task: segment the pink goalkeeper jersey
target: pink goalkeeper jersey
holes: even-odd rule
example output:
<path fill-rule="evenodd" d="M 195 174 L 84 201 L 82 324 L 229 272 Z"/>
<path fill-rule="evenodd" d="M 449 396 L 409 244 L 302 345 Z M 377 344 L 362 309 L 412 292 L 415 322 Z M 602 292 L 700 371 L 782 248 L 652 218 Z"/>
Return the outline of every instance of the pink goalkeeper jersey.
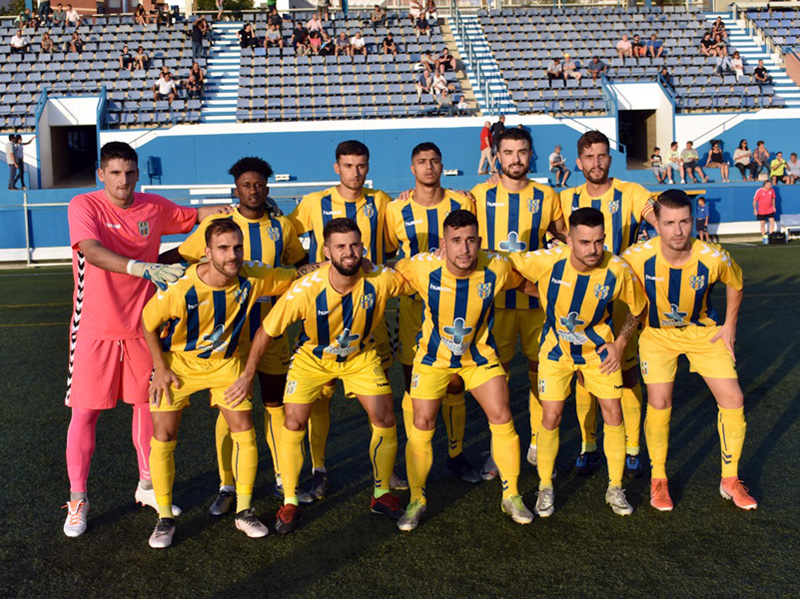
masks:
<path fill-rule="evenodd" d="M 70 238 L 73 251 L 73 271 L 75 283 L 72 334 L 79 328 L 82 336 L 100 340 L 119 340 L 142 337 L 141 316 L 144 306 L 154 292 L 154 286 L 150 281 L 129 275 L 110 272 L 88 264 L 77 246 L 83 240 L 97 240 L 107 249 L 128 258 L 150 262 L 157 261 L 162 235 L 185 233 L 191 230 L 197 219 L 196 209 L 179 206 L 158 195 L 135 192 L 133 204 L 127 208 L 121 208 L 111 203 L 102 190 L 74 197 L 68 207 Z"/>

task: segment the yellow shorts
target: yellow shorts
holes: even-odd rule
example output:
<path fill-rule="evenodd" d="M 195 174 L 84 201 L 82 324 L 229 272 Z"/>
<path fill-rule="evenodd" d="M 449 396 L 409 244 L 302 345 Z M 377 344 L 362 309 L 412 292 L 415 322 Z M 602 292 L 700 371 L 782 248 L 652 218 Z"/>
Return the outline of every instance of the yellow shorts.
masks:
<path fill-rule="evenodd" d="M 404 365 L 409 366 L 413 364 L 417 346 L 417 336 L 422 327 L 422 319 L 424 304 L 421 300 L 406 296 L 401 296 L 399 303 L 399 313 L 397 322 L 398 356 L 400 363 Z"/>
<path fill-rule="evenodd" d="M 632 334 L 626 347 L 620 365 L 622 372 L 635 368 L 638 362 L 638 350 L 639 328 L 637 328 Z M 628 305 L 623 302 L 618 300 L 613 303 L 613 314 L 612 312 L 613 330 L 616 338 L 622 327 L 630 311 Z"/>
<path fill-rule="evenodd" d="M 512 360 L 516 352 L 518 334 L 521 339 L 523 353 L 529 361 L 538 361 L 540 342 L 544 320 L 544 312 L 541 308 L 537 309 L 516 309 L 496 308 L 494 315 L 493 334 L 497 348 L 497 354 L 501 364 L 507 364 Z"/>
<path fill-rule="evenodd" d="M 225 391 L 240 377 L 244 369 L 244 364 L 239 356 L 224 359 L 203 359 L 180 352 L 166 352 L 165 357 L 167 365 L 178 378 L 181 383 L 180 389 L 170 388 L 171 405 L 163 398 L 159 407 L 151 404 L 150 409 L 155 412 L 168 412 L 181 410 L 189 405 L 189 396 L 196 392 L 209 389 L 211 397 L 209 405 L 237 411 L 252 410 L 252 404 L 249 397 L 235 408 L 229 408 L 224 402 Z"/>
<path fill-rule="evenodd" d="M 506 376 L 505 371 L 498 360 L 493 360 L 486 364 L 481 366 L 465 366 L 458 368 L 444 368 L 415 363 L 413 369 L 410 394 L 413 398 L 427 400 L 435 400 L 443 398 L 452 375 L 459 375 L 462 379 L 467 391 L 478 387 L 497 376 Z"/>
<path fill-rule="evenodd" d="M 291 359 L 291 355 L 288 338 L 286 334 L 274 339 L 259 361 L 257 370 L 268 375 L 285 375 L 288 371 L 289 366 Z M 242 359 L 245 363 L 250 350 L 251 342 L 249 338 L 246 339 L 242 338 L 239 344 L 239 350 L 242 356 Z"/>
<path fill-rule="evenodd" d="M 738 379 L 734 362 L 723 341 L 710 342 L 720 327 L 687 326 L 682 328 L 656 328 L 646 327 L 642 333 L 639 343 L 642 376 L 646 384 L 669 383 L 675 380 L 679 355 L 684 354 L 688 359 L 691 372 L 696 372 L 704 377 L 719 379 Z"/>
<path fill-rule="evenodd" d="M 289 368 L 284 396 L 284 403 L 306 404 L 316 402 L 324 385 L 332 380 L 338 379 L 342 380 L 346 394 L 372 396 L 391 394 L 391 387 L 384 373 L 380 358 L 375 349 L 370 349 L 344 362 L 327 359 L 321 360 L 301 349 L 294 354 Z"/>
<path fill-rule="evenodd" d="M 586 364 L 575 364 L 570 360 L 556 361 L 545 359 L 540 361 L 538 373 L 539 400 L 550 401 L 563 401 L 570 395 L 570 386 L 572 379 L 576 372 L 580 371 L 583 375 L 584 384 L 588 391 L 596 397 L 603 399 L 620 399 L 622 395 L 622 373 L 621 369 L 611 374 L 605 374 L 600 371 L 600 361 L 592 361 Z"/>
<path fill-rule="evenodd" d="M 373 337 L 375 341 L 375 350 L 380 358 L 382 370 L 387 370 L 393 365 L 393 359 L 391 347 L 389 340 L 387 325 L 385 319 L 378 323 L 373 333 Z"/>

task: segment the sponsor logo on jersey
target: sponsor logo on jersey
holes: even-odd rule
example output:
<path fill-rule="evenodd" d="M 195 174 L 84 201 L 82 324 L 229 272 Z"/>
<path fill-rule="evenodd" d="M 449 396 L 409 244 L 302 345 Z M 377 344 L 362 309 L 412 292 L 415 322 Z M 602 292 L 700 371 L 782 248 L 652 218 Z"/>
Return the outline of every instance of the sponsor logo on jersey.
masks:
<path fill-rule="evenodd" d="M 411 383 L 411 387 L 413 388 L 417 388 L 419 384 L 419 374 L 413 374 Z"/>
<path fill-rule="evenodd" d="M 228 341 L 221 339 L 225 332 L 225 328 L 224 324 L 219 324 L 214 329 L 211 334 L 204 335 L 198 344 L 196 349 L 203 351 L 220 351 L 226 347 L 228 343 Z"/>
<path fill-rule="evenodd" d="M 286 382 L 285 394 L 290 395 L 294 393 L 297 387 L 297 381 L 295 380 L 290 380 Z"/>
<path fill-rule="evenodd" d="M 374 305 L 375 301 L 375 297 L 373 293 L 368 293 L 363 296 L 360 303 L 362 308 L 366 309 L 370 309 Z"/>
<path fill-rule="evenodd" d="M 527 250 L 527 244 L 519 239 L 518 233 L 514 231 L 510 231 L 508 237 L 508 239 L 499 243 L 498 248 L 503 251 L 514 252 Z"/>
<path fill-rule="evenodd" d="M 568 287 L 569 287 L 573 286 L 571 282 L 561 280 L 554 277 L 551 277 L 551 282 L 552 284 L 561 285 Z"/>
<path fill-rule="evenodd" d="M 685 319 L 688 314 L 687 312 L 681 312 L 676 304 L 670 304 L 671 311 L 662 313 L 667 319 L 660 322 L 662 327 L 679 327 L 686 326 Z"/>
<path fill-rule="evenodd" d="M 359 350 L 357 346 L 351 346 L 352 342 L 356 341 L 360 338 L 360 334 L 351 334 L 350 328 L 345 328 L 341 334 L 336 339 L 335 344 L 331 344 L 323 350 L 323 351 L 339 356 L 347 356 Z"/>
<path fill-rule="evenodd" d="M 479 284 L 476 287 L 478 295 L 481 299 L 485 299 L 489 297 L 492 293 L 493 287 L 493 283 L 485 283 Z"/>
<path fill-rule="evenodd" d="M 662 281 L 664 280 L 663 277 L 659 277 L 645 274 L 645 280 L 654 281 Z"/>
<path fill-rule="evenodd" d="M 487 206 L 492 207 L 504 207 L 505 205 L 505 203 L 497 202 L 487 202 Z"/>
<path fill-rule="evenodd" d="M 430 289 L 433 291 L 436 291 L 444 293 L 450 293 L 452 290 L 450 288 L 437 286 L 435 285 L 430 285 Z"/>
<path fill-rule="evenodd" d="M 557 330 L 557 335 L 562 339 L 572 344 L 581 345 L 588 342 L 588 338 L 581 332 L 576 332 L 575 329 L 585 324 L 578 316 L 578 312 L 572 311 L 565 317 L 560 317 L 559 321 L 561 326 L 565 327 L 567 330 Z"/>
<path fill-rule="evenodd" d="M 703 289 L 705 287 L 706 279 L 705 275 L 699 275 L 695 276 L 690 276 L 690 288 L 696 291 Z"/>
<path fill-rule="evenodd" d="M 148 236 L 150 232 L 150 225 L 149 221 L 139 221 L 137 227 L 138 225 L 138 230 L 140 234 L 144 237 Z"/>
<path fill-rule="evenodd" d="M 598 283 L 594 286 L 593 293 L 596 298 L 600 300 L 607 299 L 610 293 L 610 287 L 606 285 L 602 285 Z"/>
<path fill-rule="evenodd" d="M 464 342 L 464 338 L 473 331 L 473 327 L 465 326 L 465 320 L 460 317 L 455 319 L 452 326 L 447 326 L 443 327 L 443 333 L 451 338 L 442 337 L 442 341 L 447 348 L 455 355 L 459 356 L 464 354 L 468 348 L 468 344 Z"/>
<path fill-rule="evenodd" d="M 121 224 L 107 223 L 106 222 L 106 226 L 109 228 L 115 229 L 119 229 L 121 228 Z"/>
<path fill-rule="evenodd" d="M 408 227 L 412 227 L 422 223 L 422 219 L 418 219 L 416 220 L 408 221 L 404 221 L 404 225 Z"/>

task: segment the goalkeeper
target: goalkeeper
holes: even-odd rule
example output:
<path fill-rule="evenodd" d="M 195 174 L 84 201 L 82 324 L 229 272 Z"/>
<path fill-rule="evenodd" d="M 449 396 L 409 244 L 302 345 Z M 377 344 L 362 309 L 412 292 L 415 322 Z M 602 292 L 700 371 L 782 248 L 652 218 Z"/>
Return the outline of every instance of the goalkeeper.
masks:
<path fill-rule="evenodd" d="M 101 411 L 112 408 L 121 400 L 133 406 L 132 436 L 138 459 L 139 481 L 135 494 L 136 501 L 157 509 L 149 471 L 149 457 L 152 426 L 148 403 L 148 384 L 153 365 L 141 328 L 141 314 L 144 306 L 155 290 L 150 281 L 163 290 L 183 274 L 183 266 L 156 264 L 162 235 L 186 233 L 200 220 L 213 213 L 230 211 L 230 207 L 184 208 L 156 195 L 134 192 L 139 176 L 137 154 L 127 143 L 111 142 L 102 147 L 98 175 L 105 189 L 74 197 L 69 205 L 68 212 L 74 281 L 74 307 L 70 330 L 69 370 L 65 403 L 72 411 L 67 437 L 66 458 L 70 489 L 64 533 L 74 538 L 86 531 L 89 508 L 86 485 L 95 442 L 95 426 Z"/>

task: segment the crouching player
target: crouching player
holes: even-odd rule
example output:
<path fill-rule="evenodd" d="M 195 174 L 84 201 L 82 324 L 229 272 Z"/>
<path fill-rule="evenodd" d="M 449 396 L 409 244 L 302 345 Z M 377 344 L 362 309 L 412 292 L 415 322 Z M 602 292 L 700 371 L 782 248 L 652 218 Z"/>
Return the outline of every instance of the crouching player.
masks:
<path fill-rule="evenodd" d="M 625 461 L 625 434 L 621 411 L 622 381 L 620 363 L 627 343 L 639 321 L 634 315 L 642 315 L 646 305 L 644 294 L 633 273 L 626 263 L 604 249 L 605 237 L 603 213 L 593 208 L 581 208 L 573 211 L 569 218 L 568 246 L 550 250 L 510 254 L 509 258 L 515 269 L 527 279 L 537 284 L 545 318 L 539 358 L 539 393 L 543 411 L 542 424 L 537 435 L 538 458 L 537 465 L 540 481 L 535 513 L 541 517 L 549 517 L 554 511 L 553 471 L 559 445 L 559 428 L 571 381 L 576 372 L 581 372 L 587 390 L 598 398 L 604 421 L 604 450 L 608 466 L 609 482 L 605 499 L 617 515 L 628 515 L 634 512 L 621 487 Z M 630 313 L 616 340 L 611 327 L 614 300 L 622 301 L 630 307 Z"/>
<path fill-rule="evenodd" d="M 252 261 L 243 266 L 243 233 L 231 219 L 214 220 L 205 231 L 207 262 L 189 267 L 184 276 L 151 299 L 145 307 L 142 317 L 145 336 L 155 367 L 150 387 L 151 409 L 154 431 L 151 443 L 150 466 L 160 518 L 148 543 L 155 549 L 171 546 L 175 528 L 172 510 L 172 490 L 175 474 L 174 452 L 182 411 L 189 403 L 189 395 L 208 388 L 211 393 L 211 405 L 219 408 L 231 430 L 236 498 L 235 527 L 253 538 L 266 536 L 269 530 L 257 519 L 251 506 L 258 456 L 249 395 L 236 405 L 228 405 L 224 400 L 224 392 L 241 374 L 244 368 L 236 348 L 248 314 L 260 297 L 280 295 L 288 290 L 296 275 L 294 269 L 274 268 Z"/>
<path fill-rule="evenodd" d="M 682 353 L 689 361 L 691 370 L 702 376 L 718 404 L 717 426 L 721 445 L 722 476 L 719 490 L 723 498 L 732 499 L 736 506 L 745 510 L 756 509 L 757 503 L 738 478 L 738 465 L 742 451 L 746 427 L 743 408 L 743 396 L 735 368 L 734 347 L 738 314 L 743 292 L 742 270 L 724 249 L 691 237 L 692 219 L 691 200 L 682 190 L 668 190 L 661 194 L 654 206 L 659 237 L 628 249 L 623 255 L 643 283 L 648 302 L 647 314 L 639 345 L 642 375 L 647 387 L 648 403 L 645 425 L 645 435 L 651 462 L 651 505 L 661 511 L 673 510 L 665 466 L 667 456 L 672 400 L 678 358 Z M 717 280 L 725 283 L 727 304 L 725 322 L 720 326 L 718 315 L 710 301 L 710 291 Z"/>

